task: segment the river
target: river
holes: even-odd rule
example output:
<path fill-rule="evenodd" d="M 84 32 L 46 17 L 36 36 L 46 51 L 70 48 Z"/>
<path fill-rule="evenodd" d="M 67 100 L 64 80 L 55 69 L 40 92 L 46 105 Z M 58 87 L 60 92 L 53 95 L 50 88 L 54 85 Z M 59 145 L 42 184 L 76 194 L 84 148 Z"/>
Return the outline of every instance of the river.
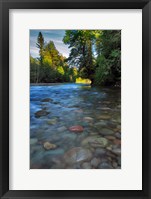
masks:
<path fill-rule="evenodd" d="M 30 168 L 33 169 L 121 169 L 121 90 L 118 88 L 97 88 L 82 84 L 67 83 L 65 84 L 60 84 L 44 86 L 31 86 L 30 89 Z"/>

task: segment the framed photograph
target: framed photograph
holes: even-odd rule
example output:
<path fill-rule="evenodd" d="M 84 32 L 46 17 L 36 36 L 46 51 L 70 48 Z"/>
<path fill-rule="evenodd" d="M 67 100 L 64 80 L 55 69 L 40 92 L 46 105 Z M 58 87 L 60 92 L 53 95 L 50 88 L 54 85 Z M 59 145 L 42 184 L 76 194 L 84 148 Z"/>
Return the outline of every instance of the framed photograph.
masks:
<path fill-rule="evenodd" d="M 1 81 L 1 115 L 0 119 L 1 165 L 1 198 L 80 198 L 131 198 L 135 197 L 150 198 L 150 170 L 149 166 L 150 158 L 150 128 L 149 123 L 150 105 L 150 82 L 150 58 L 149 54 L 151 34 L 150 27 L 150 13 L 151 5 L 150 1 L 133 0 L 129 1 L 125 0 L 120 1 L 114 0 L 105 1 L 101 0 L 96 1 L 88 0 L 68 0 L 63 1 L 43 0 L 12 0 L 8 1 L 1 1 L 1 47 L 1 65 L 0 69 Z"/>

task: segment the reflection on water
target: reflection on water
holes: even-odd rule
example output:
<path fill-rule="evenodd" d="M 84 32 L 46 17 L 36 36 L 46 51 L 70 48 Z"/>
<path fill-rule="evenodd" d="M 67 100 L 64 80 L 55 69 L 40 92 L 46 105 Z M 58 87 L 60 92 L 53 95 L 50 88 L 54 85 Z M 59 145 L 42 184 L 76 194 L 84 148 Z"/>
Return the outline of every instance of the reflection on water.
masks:
<path fill-rule="evenodd" d="M 110 88 L 93 88 L 89 85 L 71 84 L 58 84 L 60 85 L 44 86 L 31 86 L 30 89 L 30 168 L 33 169 L 117 169 L 121 168 L 121 96 L 120 89 Z"/>

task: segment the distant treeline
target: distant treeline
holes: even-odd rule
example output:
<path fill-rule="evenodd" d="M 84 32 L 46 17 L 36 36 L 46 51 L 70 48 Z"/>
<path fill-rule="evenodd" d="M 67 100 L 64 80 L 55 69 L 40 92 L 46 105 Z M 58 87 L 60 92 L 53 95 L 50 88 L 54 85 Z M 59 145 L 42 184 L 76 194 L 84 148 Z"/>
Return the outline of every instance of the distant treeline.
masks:
<path fill-rule="evenodd" d="M 63 42 L 69 45 L 70 53 L 68 58 L 63 57 L 56 48 L 52 40 L 48 43 L 44 43 L 44 38 L 41 32 L 39 32 L 36 45 L 39 50 L 39 58 L 30 57 L 30 79 L 31 83 L 41 83 L 64 82 L 75 82 L 77 78 L 91 79 L 92 84 L 97 85 L 120 85 L 121 79 L 121 31 L 119 30 L 67 30 L 63 39 Z"/>

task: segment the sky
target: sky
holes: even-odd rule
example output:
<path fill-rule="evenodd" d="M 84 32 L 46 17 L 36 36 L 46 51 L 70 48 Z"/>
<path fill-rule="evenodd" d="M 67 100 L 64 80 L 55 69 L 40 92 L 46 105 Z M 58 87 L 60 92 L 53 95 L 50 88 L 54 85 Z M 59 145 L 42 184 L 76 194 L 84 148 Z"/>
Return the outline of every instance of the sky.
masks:
<path fill-rule="evenodd" d="M 54 42 L 56 48 L 63 56 L 67 57 L 69 56 L 69 52 L 68 45 L 65 45 L 62 40 L 65 34 L 65 30 L 30 30 L 30 55 L 35 58 L 38 57 L 39 57 L 39 51 L 37 47 L 36 48 L 37 39 L 39 32 L 42 32 L 44 39 L 44 41 L 48 43 L 50 40 Z"/>

